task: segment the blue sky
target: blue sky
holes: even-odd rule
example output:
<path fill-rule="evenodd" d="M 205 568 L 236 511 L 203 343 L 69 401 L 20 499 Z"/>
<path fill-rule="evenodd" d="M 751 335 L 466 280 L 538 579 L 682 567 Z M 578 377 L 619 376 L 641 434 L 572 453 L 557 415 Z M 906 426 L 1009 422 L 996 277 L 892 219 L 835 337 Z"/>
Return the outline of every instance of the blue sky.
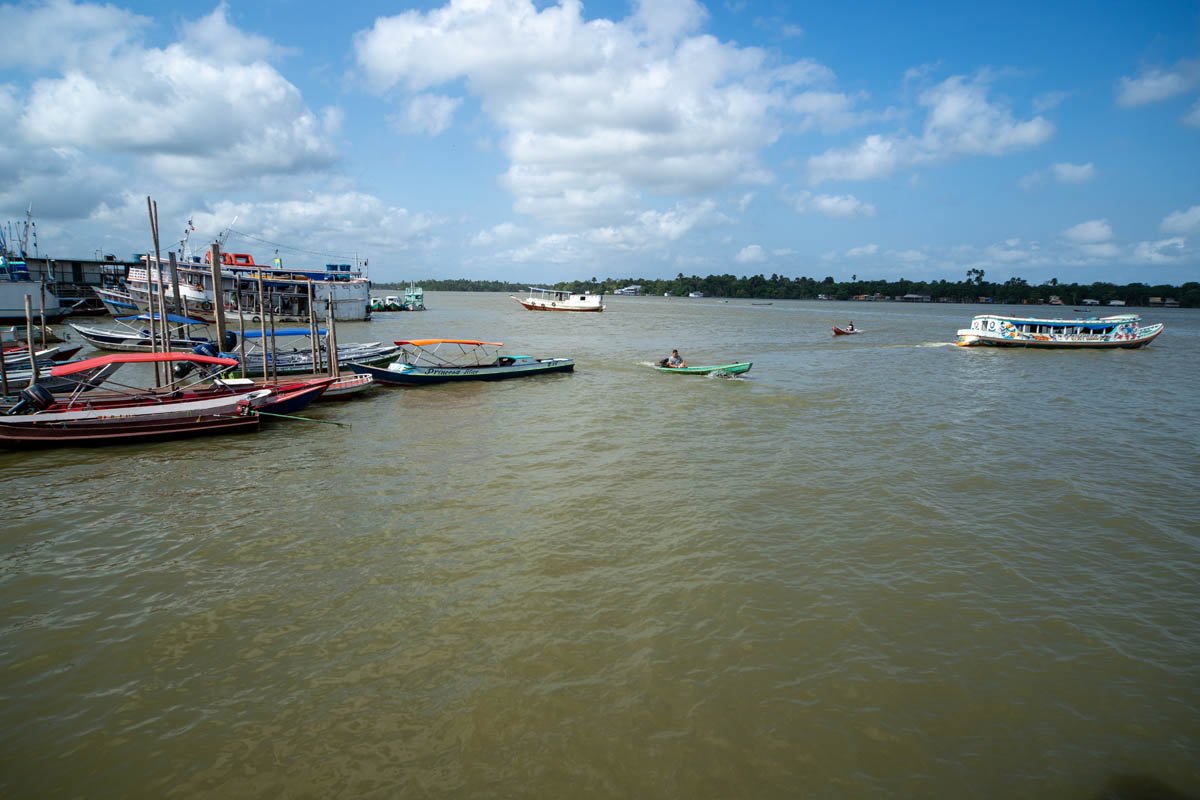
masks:
<path fill-rule="evenodd" d="M 57 1 L 0 5 L 0 27 L 10 45 L 0 53 L 0 108 L 9 124 L 0 147 L 0 219 L 21 220 L 32 205 L 40 252 L 55 258 L 148 250 L 147 195 L 157 202 L 164 246 L 179 242 L 190 219 L 199 245 L 230 229 L 227 248 L 302 266 L 365 257 L 376 281 L 464 277 L 548 283 L 561 280 L 715 274 L 958 280 L 977 267 L 991 280 L 1178 283 L 1200 279 L 1200 2 L 817 3 L 668 1 L 560 3 L 496 0 L 403 3 L 294 0 L 98 4 Z"/>

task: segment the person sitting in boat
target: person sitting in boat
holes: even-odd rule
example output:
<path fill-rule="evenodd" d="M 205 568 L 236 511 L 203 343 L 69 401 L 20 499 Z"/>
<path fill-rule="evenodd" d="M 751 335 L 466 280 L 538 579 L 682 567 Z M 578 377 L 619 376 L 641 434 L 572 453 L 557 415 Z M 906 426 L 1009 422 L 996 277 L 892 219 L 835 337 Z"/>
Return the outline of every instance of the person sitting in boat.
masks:
<path fill-rule="evenodd" d="M 682 368 L 686 367 L 686 363 L 680 355 L 677 349 L 672 350 L 671 356 L 666 360 L 665 366 L 673 368 Z"/>
<path fill-rule="evenodd" d="M 854 331 L 855 329 L 854 322 L 850 321 L 847 326 L 845 330 L 850 331 Z"/>

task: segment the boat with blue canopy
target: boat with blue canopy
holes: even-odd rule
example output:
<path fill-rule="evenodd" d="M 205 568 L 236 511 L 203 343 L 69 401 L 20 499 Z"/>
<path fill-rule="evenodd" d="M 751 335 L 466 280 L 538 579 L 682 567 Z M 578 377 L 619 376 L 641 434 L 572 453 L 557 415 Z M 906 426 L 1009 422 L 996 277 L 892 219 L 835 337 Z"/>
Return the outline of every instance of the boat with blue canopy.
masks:
<path fill-rule="evenodd" d="M 1051 319 L 993 314 L 975 315 L 970 327 L 958 331 L 956 344 L 963 347 L 979 346 L 1076 349 L 1135 349 L 1147 345 L 1164 331 L 1163 324 L 1142 325 L 1140 315 L 1127 314 L 1095 318 Z"/>
<path fill-rule="evenodd" d="M 162 318 L 159 314 L 141 313 L 115 317 L 116 327 L 101 327 L 72 323 L 67 324 L 97 350 L 120 352 L 150 352 L 155 349 L 152 339 L 158 339 L 158 349 L 162 350 L 161 335 L 155 333 L 153 329 Z M 197 345 L 213 341 L 207 336 L 192 331 L 196 327 L 207 331 L 207 325 L 204 321 L 186 316 L 169 313 L 165 317 L 168 323 L 169 349 L 178 352 L 191 352 Z M 231 350 L 236 344 L 236 340 L 227 336 L 226 350 Z"/>

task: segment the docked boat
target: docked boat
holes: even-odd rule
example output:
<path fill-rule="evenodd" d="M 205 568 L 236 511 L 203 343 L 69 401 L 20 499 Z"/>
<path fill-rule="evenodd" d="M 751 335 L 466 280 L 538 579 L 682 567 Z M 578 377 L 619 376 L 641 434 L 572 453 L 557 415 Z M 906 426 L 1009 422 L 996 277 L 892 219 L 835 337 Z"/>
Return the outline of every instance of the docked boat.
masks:
<path fill-rule="evenodd" d="M 96 291 L 108 311 L 119 314 L 150 310 L 151 296 L 162 283 L 169 311 L 209 322 L 215 321 L 215 305 L 221 303 L 227 320 L 241 318 L 254 325 L 269 317 L 280 323 L 307 323 L 310 318 L 327 319 L 331 312 L 336 321 L 359 321 L 369 319 L 371 313 L 370 282 L 361 271 L 348 264 L 326 264 L 325 269 L 285 268 L 279 263 L 270 266 L 256 263 L 252 255 L 245 253 L 221 253 L 219 289 L 214 289 L 209 252 L 202 257 L 192 256 L 175 265 L 176 281 L 172 281 L 168 260 L 142 255 L 143 266 L 129 268 L 123 289 Z M 181 300 L 178 308 L 173 300 L 177 289 Z"/>
<path fill-rule="evenodd" d="M 571 292 L 559 290 L 530 287 L 527 298 L 510 297 L 528 310 L 533 311 L 594 312 L 604 312 L 603 294 L 594 295 L 588 292 Z"/>
<path fill-rule="evenodd" d="M 268 341 L 265 347 L 261 330 L 246 330 L 243 340 L 231 354 L 244 361 L 246 375 L 261 376 L 266 374 L 287 375 L 329 371 L 329 341 L 325 329 L 317 329 L 318 339 L 314 344 L 309 328 L 289 328 L 266 332 Z M 400 346 L 378 342 L 338 344 L 336 348 L 338 366 L 344 368 L 353 363 L 381 366 L 395 359 L 400 353 Z M 280 345 L 281 340 L 295 342 L 292 346 Z"/>
<path fill-rule="evenodd" d="M 6 252 L 3 237 L 0 235 L 0 322 L 26 322 L 25 298 L 30 297 L 32 317 L 39 326 L 43 319 L 48 324 L 57 323 L 72 312 L 72 308 L 61 304 L 52 284 L 32 279 L 25 261 L 21 258 Z"/>
<path fill-rule="evenodd" d="M 1163 324 L 1142 325 L 1140 316 L 1131 314 L 1082 319 L 1051 319 L 986 314 L 974 316 L 970 328 L 959 329 L 956 344 L 963 347 L 978 346 L 1092 349 L 1139 348 L 1148 344 L 1164 331 Z"/>
<path fill-rule="evenodd" d="M 135 315 L 115 317 L 116 327 L 102 327 L 68 323 L 82 338 L 98 350 L 118 352 L 151 352 L 154 348 L 152 338 L 156 339 L 161 349 L 161 338 L 152 332 L 151 324 L 159 321 L 160 315 L 144 313 Z M 205 327 L 206 323 L 201 320 L 168 313 L 166 318 L 172 327 L 168 332 L 171 350 L 181 352 L 191 352 L 197 345 L 211 341 L 208 337 L 199 335 L 191 329 L 196 326 Z M 225 349 L 232 349 L 235 343 L 230 341 Z"/>
<path fill-rule="evenodd" d="M 347 366 L 354 372 L 371 375 L 378 383 L 387 385 L 416 386 L 440 383 L 476 380 L 500 380 L 548 373 L 573 371 L 574 361 L 570 358 L 535 358 L 531 356 L 501 354 L 498 350 L 504 343 L 457 339 L 396 340 L 401 356 L 385 369 L 355 362 Z"/>
<path fill-rule="evenodd" d="M 686 367 L 669 367 L 661 364 L 655 366 L 659 371 L 669 373 L 693 375 L 736 375 L 746 373 L 751 369 L 753 362 L 738 362 L 729 364 Z"/>
<path fill-rule="evenodd" d="M 216 385 L 205 388 L 131 389 L 127 392 L 81 398 L 75 393 L 66 398 L 57 398 L 38 383 L 21 390 L 20 401 L 0 416 L 0 447 L 13 448 L 109 444 L 258 429 L 260 414 L 292 414 L 310 404 L 334 382 L 332 377 L 284 385 L 235 387 Z M 238 364 L 234 359 L 174 352 L 168 353 L 115 353 L 53 368 L 52 377 L 78 380 L 98 366 L 109 367 L 130 363 L 189 363 L 227 369 Z"/>

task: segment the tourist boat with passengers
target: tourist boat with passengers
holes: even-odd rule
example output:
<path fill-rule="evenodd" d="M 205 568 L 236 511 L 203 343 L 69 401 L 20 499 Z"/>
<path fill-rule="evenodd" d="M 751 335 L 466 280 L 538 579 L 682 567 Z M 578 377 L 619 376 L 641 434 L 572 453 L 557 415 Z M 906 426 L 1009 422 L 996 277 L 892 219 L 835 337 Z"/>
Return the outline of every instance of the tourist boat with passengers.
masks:
<path fill-rule="evenodd" d="M 401 356 L 385 369 L 357 363 L 348 364 L 349 369 L 362 374 L 370 374 L 378 383 L 386 385 L 417 386 L 440 383 L 479 380 L 498 380 L 558 372 L 573 372 L 574 362 L 571 358 L 539 358 L 523 355 L 503 355 L 498 350 L 504 343 L 459 339 L 423 339 L 419 340 L 398 340 L 394 343 L 400 348 Z"/>
<path fill-rule="evenodd" d="M 1140 348 L 1148 344 L 1164 331 L 1163 324 L 1142 325 L 1140 315 L 1127 314 L 1095 318 L 1051 319 L 993 314 L 976 315 L 969 328 L 959 330 L 956 344 L 963 347 L 976 346 L 1088 349 Z"/>
<path fill-rule="evenodd" d="M 588 292 L 578 292 L 530 287 L 527 298 L 510 297 L 529 311 L 598 312 L 604 311 L 603 294 L 594 295 Z"/>

